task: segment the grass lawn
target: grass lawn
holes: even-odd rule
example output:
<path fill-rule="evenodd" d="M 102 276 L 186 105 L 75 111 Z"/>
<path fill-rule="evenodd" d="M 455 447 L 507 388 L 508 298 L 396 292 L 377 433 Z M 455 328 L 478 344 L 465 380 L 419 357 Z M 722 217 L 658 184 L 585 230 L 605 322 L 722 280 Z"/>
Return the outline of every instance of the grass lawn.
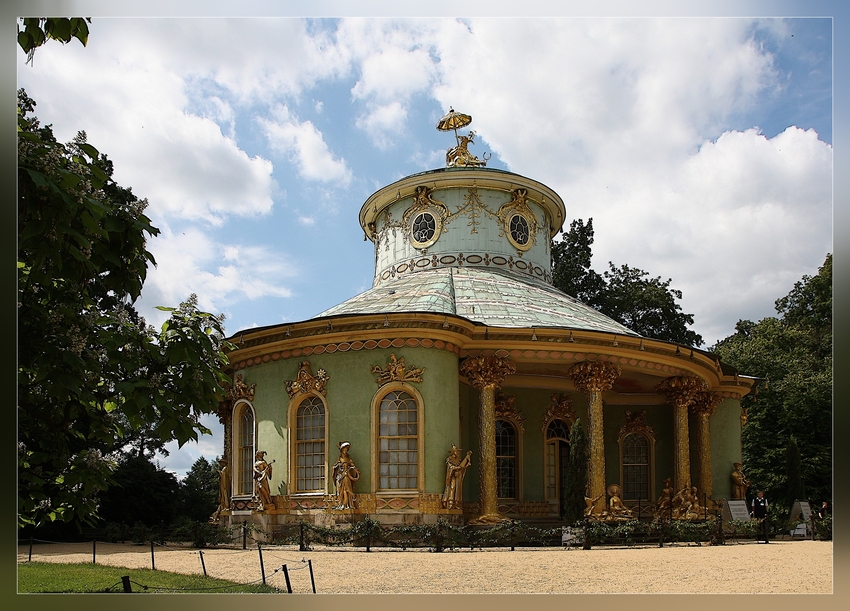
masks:
<path fill-rule="evenodd" d="M 112 592 L 123 593 L 122 576 L 130 576 L 132 592 L 241 593 L 276 593 L 281 591 L 261 583 L 248 585 L 197 575 L 188 575 L 148 569 L 134 569 L 93 564 L 75 564 L 29 562 L 18 564 L 18 593 L 95 593 Z"/>

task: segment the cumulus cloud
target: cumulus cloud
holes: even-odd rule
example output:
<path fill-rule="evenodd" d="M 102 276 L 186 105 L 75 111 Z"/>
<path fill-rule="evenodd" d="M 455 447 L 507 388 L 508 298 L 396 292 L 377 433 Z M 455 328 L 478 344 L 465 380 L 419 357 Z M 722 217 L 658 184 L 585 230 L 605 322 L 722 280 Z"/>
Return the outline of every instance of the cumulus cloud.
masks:
<path fill-rule="evenodd" d="M 95 42 L 94 37 L 88 49 L 45 45 L 36 69 L 22 71 L 21 82 L 37 102 L 39 116 L 56 125 L 57 136 L 67 141 L 78 128 L 86 130 L 90 143 L 107 153 L 114 163 L 116 182 L 132 187 L 135 193 L 149 199 L 151 216 L 201 219 L 220 225 L 224 216 L 264 214 L 271 210 L 274 185 L 271 162 L 259 156 L 250 156 L 239 147 L 233 136 L 224 135 L 216 120 L 230 121 L 232 113 L 225 102 L 211 100 L 207 107 L 214 110 L 214 117 L 203 117 L 188 111 L 183 78 L 155 62 L 139 63 L 132 55 L 114 54 L 104 42 Z"/>
<path fill-rule="evenodd" d="M 161 234 L 147 245 L 157 261 L 157 266 L 149 270 L 143 294 L 137 305 L 150 324 L 160 325 L 168 316 L 154 309 L 158 305 L 175 305 L 194 293 L 198 295 L 200 309 L 214 313 L 225 312 L 236 302 L 271 297 L 290 297 L 292 292 L 280 281 L 296 277 L 296 267 L 281 254 L 270 251 L 269 247 L 216 242 L 206 233 L 195 227 L 189 227 L 178 233 L 166 227 Z"/>
<path fill-rule="evenodd" d="M 299 175 L 307 180 L 334 183 L 345 186 L 350 182 L 352 174 L 345 161 L 334 156 L 320 132 L 311 121 L 298 121 L 290 112 L 286 106 L 280 105 L 274 109 L 272 119 L 258 118 L 258 122 L 264 132 L 270 147 L 274 150 L 287 154 L 298 170 Z"/>

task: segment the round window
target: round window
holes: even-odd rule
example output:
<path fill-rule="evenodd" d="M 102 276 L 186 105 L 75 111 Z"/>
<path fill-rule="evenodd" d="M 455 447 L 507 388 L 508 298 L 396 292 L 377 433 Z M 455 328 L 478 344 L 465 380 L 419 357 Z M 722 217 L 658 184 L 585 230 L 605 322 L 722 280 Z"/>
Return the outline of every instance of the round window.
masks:
<path fill-rule="evenodd" d="M 428 211 L 417 214 L 413 221 L 411 228 L 413 241 L 420 244 L 427 243 L 433 239 L 436 233 L 436 218 Z"/>
<path fill-rule="evenodd" d="M 509 229 L 511 237 L 515 243 L 521 246 L 524 246 L 528 244 L 530 237 L 529 223 L 524 216 L 518 214 L 511 217 L 509 224 Z"/>

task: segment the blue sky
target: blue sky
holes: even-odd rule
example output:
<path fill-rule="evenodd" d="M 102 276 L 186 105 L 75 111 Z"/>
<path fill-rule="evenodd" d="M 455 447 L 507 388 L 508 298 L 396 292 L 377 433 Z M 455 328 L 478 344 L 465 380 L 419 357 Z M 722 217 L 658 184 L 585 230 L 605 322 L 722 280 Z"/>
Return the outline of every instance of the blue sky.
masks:
<path fill-rule="evenodd" d="M 80 130 L 115 163 L 115 179 L 149 201 L 148 214 L 163 233 L 148 244 L 159 264 L 150 271 L 138 308 L 151 325 L 164 321 L 156 305 L 175 305 L 194 291 L 203 309 L 226 315 L 227 332 L 306 319 L 372 286 L 373 250 L 356 221 L 361 204 L 377 188 L 408 174 L 444 166 L 444 154 L 454 138 L 433 128 L 449 107 L 473 115 L 477 154 L 493 153 L 488 165 L 532 177 L 556 189 L 567 205 L 567 220 L 594 218 L 594 268 L 603 272 L 608 261 L 640 267 L 684 292 L 682 304 L 709 345 L 733 332 L 736 321 L 773 315 L 773 302 L 832 253 L 832 19 L 668 18 L 546 18 L 313 19 L 267 18 L 152 19 L 95 17 L 88 46 L 49 44 L 39 50 L 31 67 L 19 51 L 18 82 L 37 103 L 36 114 L 66 141 Z M 220 425 L 211 420 L 215 434 L 161 461 L 181 475 L 198 456 L 215 457 L 222 449 Z"/>

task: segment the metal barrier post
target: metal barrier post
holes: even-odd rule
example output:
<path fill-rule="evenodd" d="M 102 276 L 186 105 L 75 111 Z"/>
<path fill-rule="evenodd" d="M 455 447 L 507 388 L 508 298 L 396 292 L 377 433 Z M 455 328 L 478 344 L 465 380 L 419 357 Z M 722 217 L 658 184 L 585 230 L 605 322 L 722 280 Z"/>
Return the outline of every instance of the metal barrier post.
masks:
<path fill-rule="evenodd" d="M 299 524 L 299 551 L 307 551 L 307 547 L 305 543 L 305 525 L 302 520 Z"/>
<path fill-rule="evenodd" d="M 264 567 L 261 543 L 257 542 L 260 564 L 262 580 L 264 585 L 267 585 L 265 572 Z"/>
<path fill-rule="evenodd" d="M 154 542 L 152 538 L 150 542 L 151 554 L 151 566 L 152 570 L 156 570 L 155 568 L 154 547 Z"/>
<path fill-rule="evenodd" d="M 96 565 L 96 541 L 94 538 L 92 541 L 92 563 Z"/>
<path fill-rule="evenodd" d="M 312 563 L 311 559 L 308 559 L 308 564 L 310 575 L 312 588 L 312 592 L 316 594 L 316 589 L 313 570 L 312 567 Z"/>
<path fill-rule="evenodd" d="M 292 593 L 292 589 L 289 575 L 287 567 L 287 565 L 283 563 L 282 568 L 284 575 L 287 588 L 287 592 L 291 594 Z"/>
<path fill-rule="evenodd" d="M 33 545 L 33 538 L 31 535 L 30 539 L 29 548 L 28 558 L 28 562 L 31 562 L 32 553 Z"/>
<path fill-rule="evenodd" d="M 207 573 L 203 556 L 203 551 L 199 550 L 200 561 L 202 566 L 203 573 L 206 578 L 207 574 Z"/>
<path fill-rule="evenodd" d="M 123 592 L 126 593 L 132 593 L 132 590 L 129 576 L 122 576 Z"/>
<path fill-rule="evenodd" d="M 245 550 L 247 549 L 247 520 L 243 520 L 242 531 L 242 549 Z"/>

